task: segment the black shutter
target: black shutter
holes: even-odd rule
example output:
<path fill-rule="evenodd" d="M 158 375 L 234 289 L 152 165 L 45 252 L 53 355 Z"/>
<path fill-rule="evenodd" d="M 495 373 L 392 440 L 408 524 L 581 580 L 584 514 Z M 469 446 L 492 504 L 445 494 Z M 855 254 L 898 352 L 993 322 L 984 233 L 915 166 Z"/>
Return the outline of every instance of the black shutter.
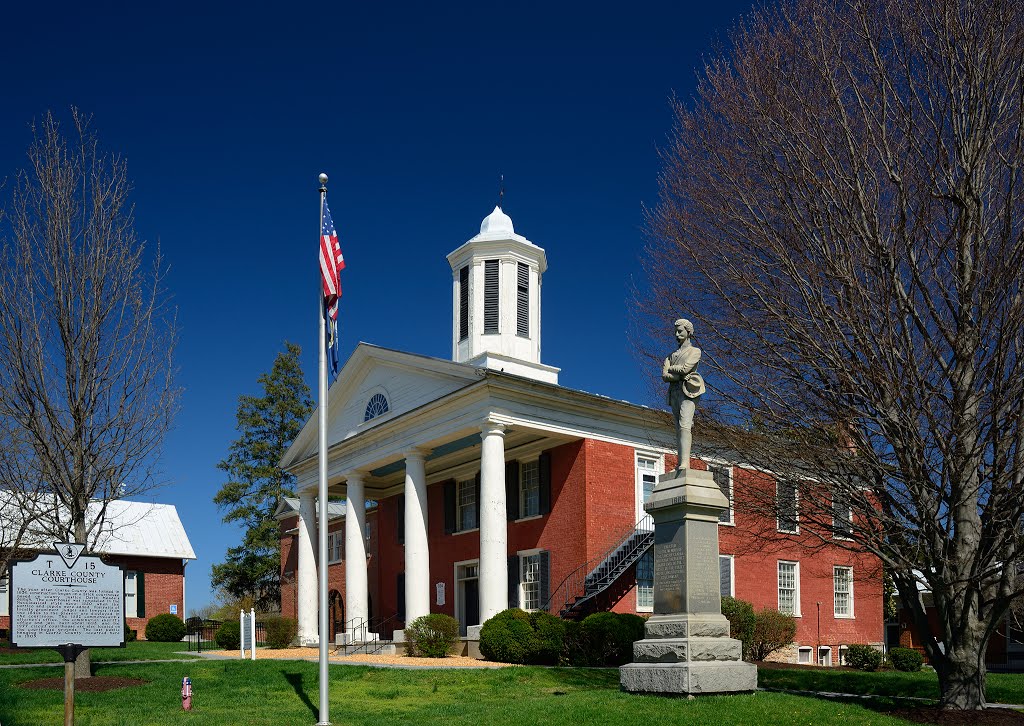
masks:
<path fill-rule="evenodd" d="M 478 529 L 480 525 L 481 493 L 481 475 L 479 471 L 475 476 L 474 483 L 475 509 L 475 524 Z"/>
<path fill-rule="evenodd" d="M 145 597 L 144 574 L 141 570 L 136 573 L 136 589 L 137 617 L 142 618 L 146 617 L 145 602 Z"/>
<path fill-rule="evenodd" d="M 404 533 L 405 525 L 405 498 L 404 494 L 400 494 L 395 498 L 396 502 L 396 542 L 403 545 L 405 541 Z"/>
<path fill-rule="evenodd" d="M 444 500 L 444 528 L 445 534 L 451 534 L 456 531 L 456 483 L 453 481 L 444 482 L 443 488 Z"/>
<path fill-rule="evenodd" d="M 549 575 L 550 569 L 550 551 L 542 551 L 540 554 L 540 586 L 539 601 L 541 609 L 547 609 L 550 596 L 550 579 Z"/>
<path fill-rule="evenodd" d="M 464 266 L 459 271 L 459 340 L 465 340 L 469 335 L 469 266 Z"/>
<path fill-rule="evenodd" d="M 490 334 L 499 333 L 499 260 L 485 260 L 484 265 L 484 334 Z"/>
<path fill-rule="evenodd" d="M 508 608 L 518 608 L 519 606 L 520 561 L 518 555 L 513 555 L 508 558 Z"/>
<path fill-rule="evenodd" d="M 520 503 L 519 492 L 519 462 L 514 460 L 506 463 L 505 478 L 506 504 L 508 521 L 513 521 L 519 518 L 520 514 L 519 503 Z"/>
<path fill-rule="evenodd" d="M 403 621 L 405 620 L 405 609 L 406 605 L 405 598 L 405 572 L 397 573 L 397 618 Z"/>
<path fill-rule="evenodd" d="M 551 457 L 549 452 L 543 452 L 539 458 L 539 484 L 540 514 L 548 514 L 551 510 Z"/>

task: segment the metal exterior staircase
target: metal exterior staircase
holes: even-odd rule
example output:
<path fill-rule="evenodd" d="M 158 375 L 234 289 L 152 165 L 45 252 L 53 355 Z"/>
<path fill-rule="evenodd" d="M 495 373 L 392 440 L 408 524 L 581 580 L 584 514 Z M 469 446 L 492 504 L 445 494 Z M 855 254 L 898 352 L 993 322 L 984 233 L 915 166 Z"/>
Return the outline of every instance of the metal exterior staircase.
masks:
<path fill-rule="evenodd" d="M 616 544 L 603 554 L 586 562 L 568 575 L 555 589 L 543 609 L 551 612 L 556 610 L 561 617 L 571 619 L 580 619 L 596 609 L 596 598 L 613 586 L 654 544 L 654 529 L 652 517 L 648 514 L 627 531 Z"/>
<path fill-rule="evenodd" d="M 399 621 L 398 614 L 385 618 L 375 618 L 368 620 L 360 618 L 353 618 L 345 623 L 344 632 L 350 635 L 350 639 L 346 642 L 338 644 L 333 653 L 337 655 L 373 654 L 393 655 L 397 650 L 393 638 L 394 627 Z"/>

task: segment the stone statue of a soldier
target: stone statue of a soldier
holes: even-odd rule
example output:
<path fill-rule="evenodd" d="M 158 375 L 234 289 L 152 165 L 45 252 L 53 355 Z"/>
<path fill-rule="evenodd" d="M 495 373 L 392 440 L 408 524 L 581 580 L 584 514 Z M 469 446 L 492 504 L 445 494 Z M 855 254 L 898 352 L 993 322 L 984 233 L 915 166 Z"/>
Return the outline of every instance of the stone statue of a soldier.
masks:
<path fill-rule="evenodd" d="M 662 371 L 663 380 L 669 383 L 668 402 L 674 415 L 676 427 L 678 461 L 677 470 L 689 469 L 690 457 L 692 445 L 692 430 L 696 401 L 706 390 L 705 384 L 700 374 L 696 372 L 701 356 L 701 350 L 693 345 L 691 341 L 694 329 L 692 323 L 685 319 L 679 319 L 674 322 L 676 339 L 680 347 L 665 359 Z"/>

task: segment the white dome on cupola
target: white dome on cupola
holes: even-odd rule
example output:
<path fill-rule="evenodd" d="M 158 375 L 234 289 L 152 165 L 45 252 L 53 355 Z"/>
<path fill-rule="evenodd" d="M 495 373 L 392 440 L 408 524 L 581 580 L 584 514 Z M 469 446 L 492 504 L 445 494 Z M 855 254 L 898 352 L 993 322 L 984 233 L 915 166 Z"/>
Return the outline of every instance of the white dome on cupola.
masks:
<path fill-rule="evenodd" d="M 505 233 L 514 234 L 514 228 L 511 218 L 502 210 L 500 206 L 496 206 L 492 212 L 486 217 L 482 221 L 480 228 L 480 234 L 486 234 Z"/>

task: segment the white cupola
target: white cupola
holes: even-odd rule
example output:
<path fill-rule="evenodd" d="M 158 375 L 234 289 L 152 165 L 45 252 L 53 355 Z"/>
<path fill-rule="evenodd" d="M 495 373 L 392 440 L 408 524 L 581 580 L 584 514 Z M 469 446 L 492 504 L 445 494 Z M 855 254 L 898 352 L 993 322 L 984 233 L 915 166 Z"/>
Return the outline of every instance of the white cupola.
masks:
<path fill-rule="evenodd" d="M 453 360 L 481 366 L 556 384 L 560 369 L 540 364 L 541 294 L 541 278 L 546 268 L 545 251 L 515 232 L 512 219 L 497 205 L 480 225 L 480 232 L 447 256 L 453 275 Z"/>

